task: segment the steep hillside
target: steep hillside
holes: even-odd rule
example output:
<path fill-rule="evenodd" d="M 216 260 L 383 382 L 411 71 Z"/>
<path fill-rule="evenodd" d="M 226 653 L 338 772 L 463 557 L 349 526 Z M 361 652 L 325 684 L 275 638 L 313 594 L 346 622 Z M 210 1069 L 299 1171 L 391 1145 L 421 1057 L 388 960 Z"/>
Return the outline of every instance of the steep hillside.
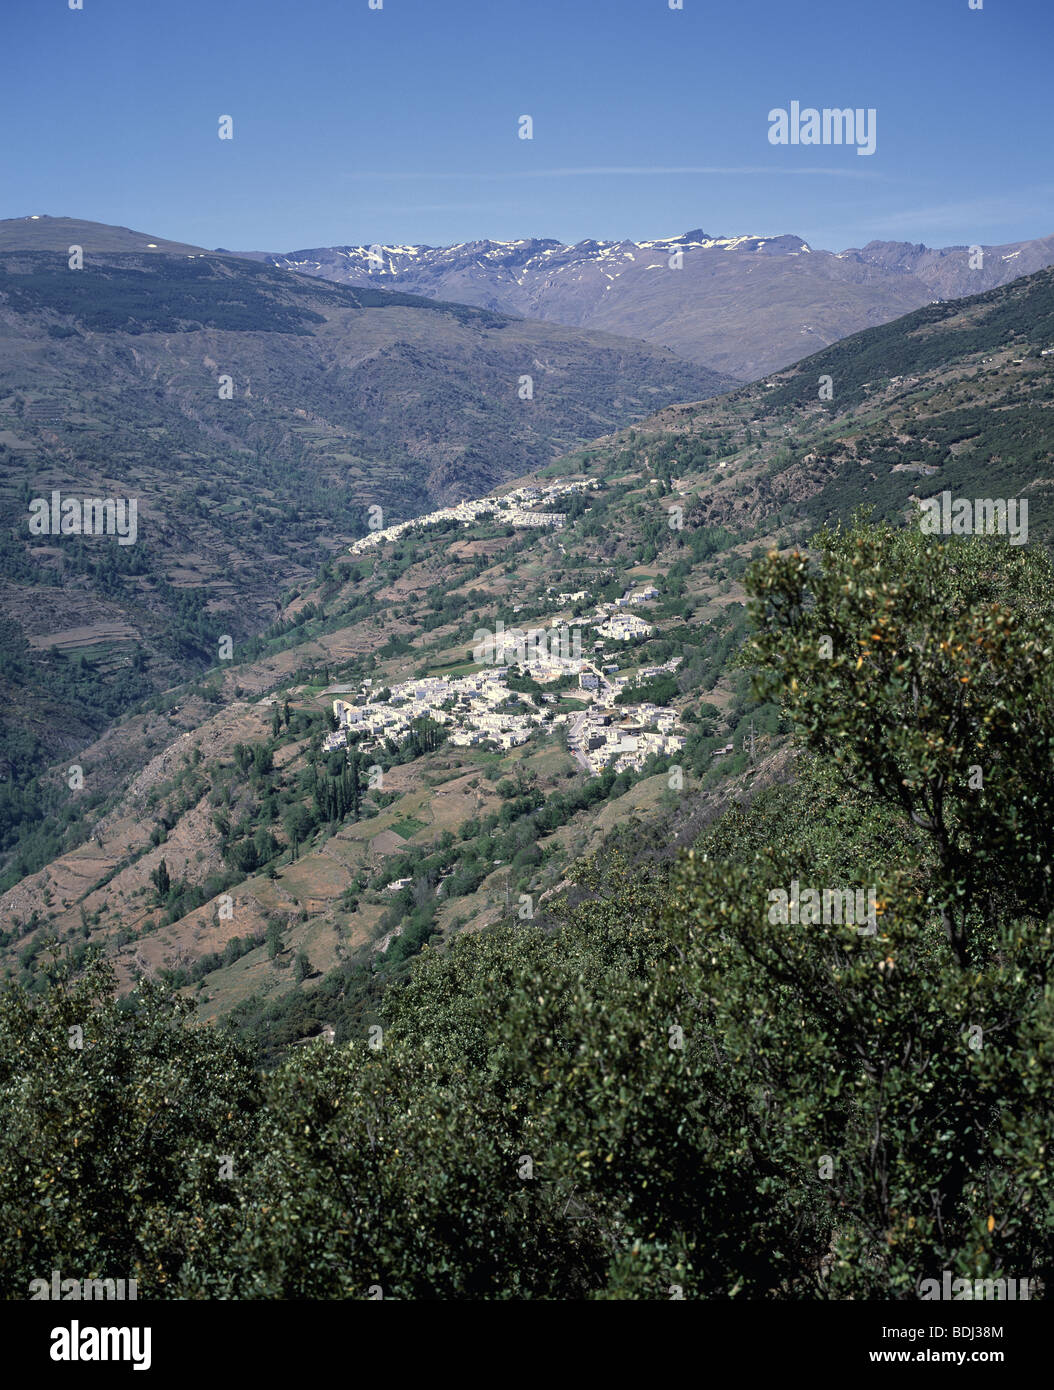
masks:
<path fill-rule="evenodd" d="M 0 641 L 5 658 L 0 715 L 6 795 L 49 760 L 73 751 L 136 699 L 182 680 L 216 660 L 222 637 L 245 638 L 276 617 L 283 590 L 366 531 L 372 514 L 399 521 L 445 501 L 481 493 L 603 430 L 650 413 L 658 404 L 726 388 L 730 382 L 644 343 L 535 323 L 375 288 L 347 289 L 240 259 L 161 243 L 154 250 L 144 235 L 60 218 L 0 223 Z M 107 536 L 30 533 L 31 503 L 94 498 L 136 501 L 137 533 L 126 546 Z M 83 269 L 69 268 L 69 246 L 83 247 Z M 10 825 L 0 823 L 0 854 L 11 842 Z M 40 820 L 40 806 L 12 811 Z"/>
<path fill-rule="evenodd" d="M 785 773 L 780 709 L 755 697 L 734 658 L 745 627 L 741 578 L 749 560 L 871 502 L 879 514 L 903 520 L 914 496 L 1010 497 L 1029 501 L 1029 545 L 1051 542 L 1054 354 L 1049 355 L 1054 270 L 969 300 L 929 308 L 835 346 L 776 378 L 719 399 L 673 408 L 577 451 L 473 507 L 365 538 L 290 596 L 279 623 L 168 703 L 133 715 L 77 755 L 85 787 L 68 792 L 57 768 L 48 781 L 69 819 L 64 850 L 38 869 L 23 848 L 0 903 L 6 928 L 4 963 L 28 982 L 49 970 L 49 939 L 81 958 L 93 943 L 112 955 L 122 981 L 157 972 L 191 992 L 202 1018 L 235 1017 L 271 1050 L 325 1025 L 356 1029 L 423 944 L 505 921 L 546 921 L 546 903 L 579 878 L 581 858 L 607 842 L 661 856 L 693 838 L 724 804 Z M 582 658 L 530 664 L 514 650 L 496 664 L 494 642 L 516 627 L 579 637 Z"/>
<path fill-rule="evenodd" d="M 810 247 L 798 237 L 713 237 L 697 229 L 679 236 L 643 242 L 585 241 L 570 247 L 554 240 L 480 241 L 448 247 L 346 246 L 253 256 L 338 283 L 394 285 L 417 293 L 568 324 L 624 333 L 669 346 L 686 358 L 750 381 L 803 358 L 825 345 L 938 299 L 977 294 L 1054 263 L 1054 237 L 982 249 L 980 259 L 970 247 L 933 248 L 905 243 L 876 242 L 836 254 Z"/>

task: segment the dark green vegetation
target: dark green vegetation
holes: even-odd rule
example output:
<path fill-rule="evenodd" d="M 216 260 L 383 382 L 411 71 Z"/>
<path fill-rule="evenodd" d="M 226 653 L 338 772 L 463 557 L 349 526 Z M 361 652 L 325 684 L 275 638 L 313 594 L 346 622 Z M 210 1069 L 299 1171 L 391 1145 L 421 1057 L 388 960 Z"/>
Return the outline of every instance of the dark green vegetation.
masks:
<path fill-rule="evenodd" d="M 1040 356 L 1054 344 L 1054 270 L 1047 270 L 974 298 L 926 307 L 894 323 L 845 339 L 759 387 L 725 398 L 719 412 L 704 404 L 664 413 L 639 439 L 657 473 L 664 477 L 699 471 L 715 483 L 734 479 L 734 491 L 710 499 L 709 518 L 726 523 L 732 518 L 808 526 L 848 516 L 861 502 L 873 506 L 877 518 L 903 518 L 913 496 L 931 497 L 946 489 L 958 497 L 1027 498 L 1030 526 L 1049 539 L 1054 532 L 1054 511 L 1047 465 L 1054 447 L 1054 356 Z M 722 480 L 715 467 L 722 459 L 731 472 Z"/>
<path fill-rule="evenodd" d="M 848 337 L 808 359 L 808 373 L 804 368 L 772 393 L 769 402 L 775 408 L 786 404 L 809 405 L 818 397 L 813 377 L 827 372 L 838 387 L 830 406 L 832 412 L 862 401 L 875 381 L 945 368 L 960 357 L 1008 348 L 1024 351 L 1054 345 L 1054 271 L 1047 270 L 969 300 L 931 304 L 894 322 Z"/>
<path fill-rule="evenodd" d="M 88 274 L 72 273 L 61 258 L 36 252 L 0 273 L 0 296 L 18 314 L 47 311 L 63 316 L 65 322 L 55 326 L 52 335 L 64 340 L 81 332 L 122 333 L 191 332 L 209 327 L 218 330 L 309 334 L 312 326 L 325 322 L 323 316 L 303 307 L 281 305 L 263 291 L 274 288 L 274 282 L 257 284 L 250 275 L 233 276 L 220 297 L 216 294 L 216 265 L 204 256 L 166 264 L 161 288 L 157 282 L 157 262 L 132 257 L 130 264 L 91 267 Z"/>
<path fill-rule="evenodd" d="M 182 1008 L 149 982 L 118 1002 L 104 970 L 56 982 L 38 999 L 12 987 L 0 1001 L 0 1259 L 11 1298 L 51 1269 L 140 1280 L 141 1296 L 367 1298 L 378 1284 L 387 1298 L 914 1298 L 926 1277 L 1050 1279 L 1054 1255 L 1049 1143 L 1054 1105 L 1054 999 L 1049 982 L 1054 729 L 1054 568 L 1044 552 L 989 540 L 932 541 L 917 534 L 861 525 L 820 536 L 814 557 L 774 553 L 753 565 L 751 661 L 760 696 L 778 697 L 799 743 L 795 777 L 726 812 L 675 860 L 646 829 L 578 873 L 547 922 L 498 928 L 425 953 L 348 1041 L 297 1049 L 265 1076 L 232 1032 L 189 1027 Z M 852 924 L 781 921 L 772 901 L 795 880 L 814 889 L 875 889 L 875 933 Z M 245 754 L 245 774 L 268 777 L 267 757 Z"/>

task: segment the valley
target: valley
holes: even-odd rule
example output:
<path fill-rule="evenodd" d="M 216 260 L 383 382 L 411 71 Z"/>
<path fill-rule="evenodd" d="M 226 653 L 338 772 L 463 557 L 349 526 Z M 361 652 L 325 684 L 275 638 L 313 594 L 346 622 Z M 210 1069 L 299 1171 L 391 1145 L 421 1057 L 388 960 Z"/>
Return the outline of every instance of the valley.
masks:
<path fill-rule="evenodd" d="M 11 871 L 15 826 L 37 837 L 26 864 L 39 862 L 57 844 L 64 813 L 41 769 L 101 733 L 116 716 L 206 670 L 232 644 L 247 641 L 281 617 L 286 594 L 317 572 L 320 557 L 341 553 L 382 514 L 388 526 L 485 491 L 665 402 L 726 389 L 732 382 L 646 345 L 374 289 L 347 289 L 128 231 L 58 217 L 0 222 L 0 538 L 5 577 L 0 593 L 1 694 L 0 797 L 12 826 L 0 828 L 0 878 Z M 38 507 L 58 498 L 99 497 L 137 520 L 137 543 L 114 548 L 110 534 L 36 534 Z M 84 268 L 71 272 L 55 245 L 80 245 Z M 532 382 L 531 398 L 520 397 L 525 376 Z"/>
<path fill-rule="evenodd" d="M 1040 1362 L 1054 1269 L 1054 208 L 1048 180 L 1050 4 L 753 4 L 316 0 L 309 4 L 57 0 L 4 12 L 4 207 L 0 222 L 0 1302 L 18 1325 L 6 1344 L 30 1375 L 149 1370 L 174 1379 L 286 1380 L 334 1340 L 334 1313 L 371 1331 L 406 1305 L 671 1305 L 671 1326 L 758 1371 Z"/>
<path fill-rule="evenodd" d="M 85 786 L 69 795 L 71 848 L 5 890 L 6 968 L 27 981 L 48 970 L 48 941 L 78 952 L 102 944 L 127 988 L 144 970 L 182 984 L 204 1019 L 235 1016 L 274 1046 L 335 1024 L 338 1039 L 355 1030 L 422 946 L 517 917 L 526 902 L 540 924 L 556 888 L 574 880 L 583 857 L 624 839 L 674 850 L 731 797 L 765 784 L 787 757 L 779 708 L 756 699 L 733 658 L 746 630 L 744 575 L 752 559 L 868 502 L 876 516 L 904 517 L 921 490 L 1028 497 L 1033 530 L 1050 533 L 1052 481 L 1033 462 L 1050 452 L 1052 271 L 974 299 L 922 310 L 889 329 L 871 330 L 769 380 L 708 402 L 676 407 L 601 439 L 491 493 L 350 540 L 288 594 L 277 623 L 150 711 L 130 714 L 76 753 Z M 898 374 L 883 375 L 884 339 L 895 345 Z M 822 400 L 816 383 L 829 375 L 834 399 Z M 295 979 L 301 955 L 312 969 Z M 164 860 L 165 892 L 154 882 Z"/>

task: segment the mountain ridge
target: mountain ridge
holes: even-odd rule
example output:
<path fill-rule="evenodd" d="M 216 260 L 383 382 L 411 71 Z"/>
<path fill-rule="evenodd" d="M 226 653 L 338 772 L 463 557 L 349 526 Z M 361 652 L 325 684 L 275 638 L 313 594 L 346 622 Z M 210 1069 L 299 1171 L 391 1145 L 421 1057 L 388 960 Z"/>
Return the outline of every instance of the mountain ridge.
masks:
<path fill-rule="evenodd" d="M 691 360 L 747 381 L 760 378 L 854 332 L 900 316 L 933 300 L 979 293 L 1054 263 L 1054 236 L 987 247 L 930 248 L 920 243 L 875 241 L 839 252 L 820 251 L 795 235 L 712 237 L 699 228 L 679 235 L 635 242 L 590 239 L 571 245 L 543 237 L 508 241 L 481 240 L 447 246 L 335 246 L 283 253 L 247 252 L 246 256 L 342 283 L 388 283 L 420 293 L 575 326 L 592 326 L 663 344 Z"/>

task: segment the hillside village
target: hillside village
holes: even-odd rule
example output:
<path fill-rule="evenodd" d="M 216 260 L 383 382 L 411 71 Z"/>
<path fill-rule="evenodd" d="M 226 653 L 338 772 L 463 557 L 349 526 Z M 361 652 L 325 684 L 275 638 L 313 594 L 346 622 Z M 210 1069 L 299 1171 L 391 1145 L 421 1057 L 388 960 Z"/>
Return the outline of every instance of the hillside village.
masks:
<path fill-rule="evenodd" d="M 350 547 L 350 554 L 359 555 L 378 545 L 400 539 L 415 529 L 439 524 L 453 520 L 468 526 L 490 514 L 507 524 L 523 527 L 561 527 L 565 520 L 564 513 L 534 509 L 561 496 L 598 488 L 596 480 L 575 480 L 519 487 L 501 495 L 463 501 L 456 504 L 386 528 L 373 530 Z"/>
<path fill-rule="evenodd" d="M 559 709 L 557 694 L 542 694 L 537 700 L 509 688 L 510 669 L 498 666 L 461 677 L 425 677 L 395 685 L 382 692 L 372 692 L 372 681 L 363 682 L 356 700 L 335 698 L 332 708 L 340 727 L 324 738 L 324 751 L 333 751 L 353 743 L 365 753 L 387 739 L 397 742 L 409 734 L 415 721 L 427 717 L 446 727 L 448 741 L 455 746 L 491 746 L 505 751 L 527 742 L 534 730 L 567 727 L 569 748 L 587 770 L 595 774 L 611 764 L 618 771 L 642 768 L 649 756 L 674 754 L 684 748 L 686 737 L 675 732 L 678 724 L 676 712 L 650 703 L 615 705 L 615 698 L 630 680 L 601 673 L 590 660 L 570 658 L 530 664 L 527 670 L 540 685 L 572 673 L 581 681 L 574 703 L 587 702 L 587 710 Z M 648 668 L 640 673 L 647 678 L 675 668 L 679 657 L 661 667 Z"/>
<path fill-rule="evenodd" d="M 606 768 L 640 770 L 650 757 L 674 755 L 686 746 L 675 711 L 648 702 L 615 704 L 618 696 L 637 679 L 646 680 L 675 670 L 682 658 L 639 670 L 636 676 L 618 675 L 618 665 L 601 665 L 607 644 L 640 642 L 656 633 L 654 625 L 634 611 L 659 597 L 659 590 L 649 584 L 596 606 L 592 617 L 568 621 L 567 608 L 589 603 L 589 591 L 548 593 L 560 609 L 546 627 L 506 630 L 500 621 L 494 633 L 476 633 L 481 640 L 471 654 L 478 669 L 456 676 L 423 676 L 378 690 L 368 678 L 354 692 L 341 689 L 332 706 L 338 727 L 323 739 L 326 752 L 354 745 L 364 753 L 388 740 L 401 741 L 423 717 L 444 726 L 447 740 L 454 746 L 483 746 L 505 751 L 526 743 L 535 731 L 566 728 L 569 749 L 585 771 L 595 774 Z M 465 525 L 496 513 L 513 525 L 563 525 L 564 513 L 529 509 L 597 486 L 587 479 L 520 487 L 504 495 L 467 501 L 373 533 L 351 546 L 353 555 L 394 540 L 414 529 L 457 519 Z M 516 690 L 508 680 L 525 674 L 534 685 L 559 687 L 550 692 Z M 587 653 L 583 649 L 583 629 L 591 629 L 595 635 Z M 569 705 L 563 696 L 569 685 L 574 689 Z"/>

